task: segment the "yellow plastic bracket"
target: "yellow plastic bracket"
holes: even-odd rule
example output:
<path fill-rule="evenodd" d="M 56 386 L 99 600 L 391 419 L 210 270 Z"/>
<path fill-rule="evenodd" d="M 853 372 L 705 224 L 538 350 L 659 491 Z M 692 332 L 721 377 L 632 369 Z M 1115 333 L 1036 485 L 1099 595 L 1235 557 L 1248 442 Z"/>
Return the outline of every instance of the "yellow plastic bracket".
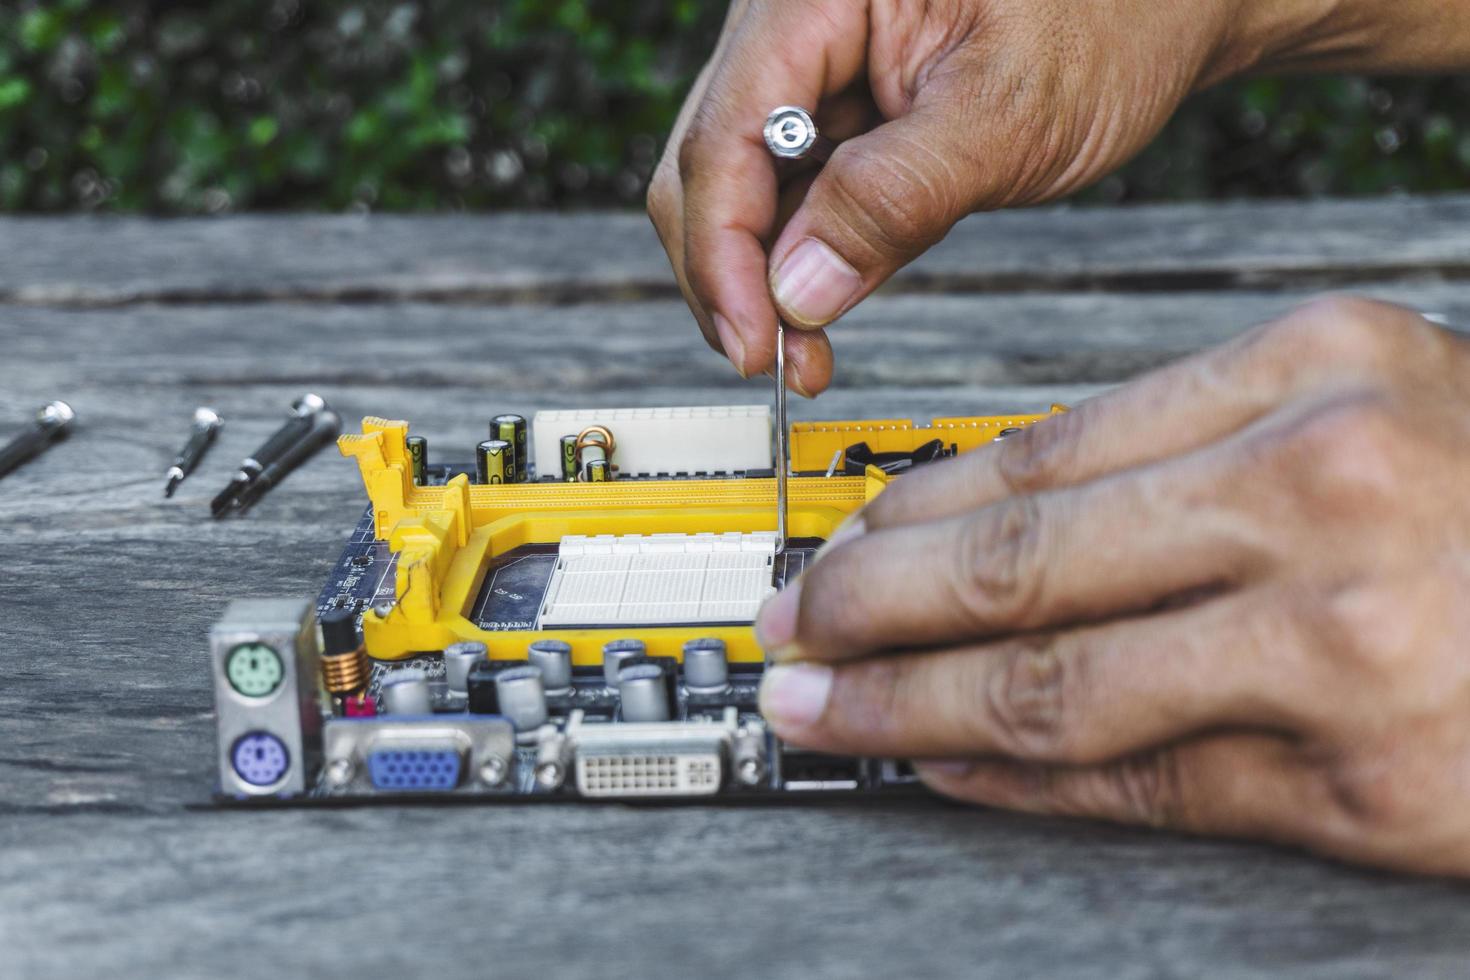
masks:
<path fill-rule="evenodd" d="M 468 639 L 485 643 L 492 659 L 523 658 L 529 642 L 553 636 L 571 643 L 575 664 L 599 664 L 603 642 L 626 635 L 626 629 L 559 629 L 550 633 L 533 630 L 534 622 L 508 632 L 485 631 L 469 618 L 487 571 L 498 557 L 527 544 L 554 544 L 567 535 L 685 533 L 775 530 L 775 480 L 769 479 L 634 481 L 473 485 L 463 474 L 440 486 L 416 486 L 406 446 L 407 422 L 364 418 L 362 433 L 340 437 L 339 450 L 357 461 L 373 509 L 375 532 L 398 555 L 394 603 L 385 610 L 372 609 L 363 618 L 368 653 L 378 659 L 399 659 Z M 903 421 L 800 423 L 793 427 L 793 465 L 797 471 L 825 470 L 834 451 L 861 439 L 878 451 L 910 450 L 938 436 L 965 450 L 989 441 L 1005 428 L 1031 424 L 1047 415 L 1009 417 L 939 420 L 924 428 Z M 862 477 L 795 477 L 788 484 L 788 532 L 792 537 L 824 539 L 887 486 L 891 477 L 871 465 Z M 642 627 L 638 632 L 652 655 L 681 657 L 684 642 L 709 635 L 723 639 L 733 661 L 760 661 L 764 656 L 749 626 Z"/>

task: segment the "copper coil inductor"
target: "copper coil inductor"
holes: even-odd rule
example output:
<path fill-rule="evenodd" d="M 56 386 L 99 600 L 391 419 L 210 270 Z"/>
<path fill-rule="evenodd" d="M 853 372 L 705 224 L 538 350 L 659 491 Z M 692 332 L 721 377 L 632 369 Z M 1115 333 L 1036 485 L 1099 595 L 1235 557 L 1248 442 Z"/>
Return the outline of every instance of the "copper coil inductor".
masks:
<path fill-rule="evenodd" d="M 365 648 L 359 637 L 355 611 L 343 608 L 330 610 L 321 617 L 324 648 L 320 661 L 324 685 L 328 692 L 335 695 L 345 695 L 365 689 L 369 681 L 369 663 Z"/>

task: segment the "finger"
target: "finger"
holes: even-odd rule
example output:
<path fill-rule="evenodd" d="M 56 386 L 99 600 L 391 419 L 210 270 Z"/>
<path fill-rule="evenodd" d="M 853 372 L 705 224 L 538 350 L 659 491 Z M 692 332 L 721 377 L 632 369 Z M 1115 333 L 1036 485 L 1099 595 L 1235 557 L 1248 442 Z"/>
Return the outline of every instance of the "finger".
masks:
<path fill-rule="evenodd" d="M 960 138 L 948 114 L 916 105 L 914 110 L 838 147 L 812 185 L 802 205 L 783 230 L 771 253 L 770 290 L 782 315 L 795 327 L 810 328 L 829 325 L 899 269 L 945 236 L 955 223 L 974 209 L 978 192 L 965 163 L 973 151 L 956 144 Z"/>
<path fill-rule="evenodd" d="M 762 126 L 770 109 L 783 104 L 817 105 L 823 98 L 842 92 L 860 73 L 866 52 L 867 20 L 865 5 L 837 0 L 802 0 L 753 8 L 734 32 L 680 148 L 678 160 L 683 192 L 684 271 L 692 292 L 720 332 L 729 355 L 745 375 L 763 371 L 774 362 L 775 310 L 767 288 L 767 248 L 776 218 L 777 194 L 776 166 L 765 145 Z"/>
<path fill-rule="evenodd" d="M 1330 298 L 1310 303 L 1272 323 L 1261 326 L 1220 347 L 1192 355 L 1084 403 L 1069 411 L 1032 425 L 998 443 L 904 476 L 863 510 L 865 529 L 890 527 L 962 513 L 1013 495 L 1070 485 L 1179 454 L 1219 440 L 1254 423 L 1287 397 L 1331 386 L 1347 385 L 1384 366 L 1371 350 L 1375 342 L 1356 337 L 1371 305 L 1375 318 L 1392 309 L 1409 320 L 1413 312 L 1350 299 Z"/>
<path fill-rule="evenodd" d="M 669 259 L 679 287 L 707 343 L 716 352 L 724 354 L 725 348 L 712 317 L 695 296 L 684 273 L 683 188 L 678 173 L 678 152 L 691 121 L 707 90 L 716 65 L 728 46 L 729 40 L 750 7 L 749 0 L 736 0 L 730 5 L 716 48 L 691 87 L 672 128 L 663 153 L 651 178 L 647 198 L 647 211 Z"/>
<path fill-rule="evenodd" d="M 813 398 L 830 386 L 833 366 L 833 354 L 829 339 L 824 330 L 804 332 L 788 331 L 785 335 L 788 388 L 807 398 Z"/>
<path fill-rule="evenodd" d="M 1203 834 L 1266 839 L 1284 843 L 1313 843 L 1320 839 L 1323 815 L 1336 809 L 1324 782 L 1311 766 L 1303 763 L 1287 741 L 1267 735 L 1230 733 L 1206 737 L 1099 766 L 1060 767 L 991 760 L 918 766 L 920 777 L 935 791 L 960 800 L 1031 813 L 1082 817 Z"/>
<path fill-rule="evenodd" d="M 1032 762 L 1093 764 L 1135 753 L 1190 735 L 1223 727 L 1295 732 L 1315 727 L 1321 690 L 1293 652 L 1292 628 L 1281 604 L 1268 593 L 1251 592 L 1224 597 L 1186 608 L 1090 627 L 980 645 L 879 657 L 834 665 L 803 663 L 768 667 L 761 689 L 762 713 L 780 737 L 808 749 L 885 757 L 1000 756 Z"/>
<path fill-rule="evenodd" d="M 1181 593 L 1233 587 L 1262 575 L 1281 546 L 1279 531 L 1268 538 L 1245 513 L 1238 475 L 1246 448 L 1226 445 L 1070 488 L 1011 498 L 959 517 L 869 532 L 842 540 L 762 608 L 755 625 L 758 638 L 774 659 L 848 660 L 886 649 L 911 649 L 1099 619 L 1144 610 Z"/>

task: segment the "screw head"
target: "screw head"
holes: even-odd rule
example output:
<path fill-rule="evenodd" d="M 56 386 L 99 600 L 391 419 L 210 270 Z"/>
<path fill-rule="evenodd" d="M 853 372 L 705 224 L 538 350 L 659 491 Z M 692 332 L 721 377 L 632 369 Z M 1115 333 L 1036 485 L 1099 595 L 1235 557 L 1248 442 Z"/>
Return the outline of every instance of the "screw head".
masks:
<path fill-rule="evenodd" d="M 771 153 L 779 158 L 798 159 L 804 156 L 816 141 L 818 133 L 814 120 L 806 110 L 797 106 L 782 106 L 770 112 L 763 130 L 764 139 Z"/>
<path fill-rule="evenodd" d="M 507 773 L 507 766 L 505 760 L 498 756 L 492 756 L 483 763 L 479 770 L 479 779 L 488 786 L 498 786 L 505 780 Z"/>
<path fill-rule="evenodd" d="M 353 761 L 349 758 L 339 758 L 331 760 L 327 768 L 327 777 L 330 784 L 338 787 L 346 785 L 353 777 L 355 767 Z"/>
<path fill-rule="evenodd" d="M 747 785 L 754 785 L 760 782 L 765 773 L 765 766 L 759 758 L 753 757 L 748 757 L 739 761 L 737 768 L 737 774 L 741 782 Z"/>
<path fill-rule="evenodd" d="M 565 777 L 565 769 L 560 763 L 553 761 L 540 763 L 536 768 L 535 777 L 538 785 L 546 789 L 555 789 L 563 784 Z"/>

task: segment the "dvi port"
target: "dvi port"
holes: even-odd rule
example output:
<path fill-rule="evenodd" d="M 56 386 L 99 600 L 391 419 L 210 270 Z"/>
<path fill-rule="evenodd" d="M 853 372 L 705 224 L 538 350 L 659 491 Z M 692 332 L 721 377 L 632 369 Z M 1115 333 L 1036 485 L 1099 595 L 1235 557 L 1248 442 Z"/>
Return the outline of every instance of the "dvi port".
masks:
<path fill-rule="evenodd" d="M 582 795 L 590 797 L 636 797 L 713 795 L 718 792 L 723 781 L 723 758 L 718 754 L 653 754 L 597 755 L 579 753 L 576 759 L 576 786 Z"/>
<path fill-rule="evenodd" d="M 718 794 L 725 781 L 726 761 L 730 755 L 731 728 L 718 722 L 600 723 L 585 724 L 579 720 L 569 725 L 568 738 L 572 746 L 576 788 L 581 795 L 590 798 L 640 798 L 708 796 Z"/>

